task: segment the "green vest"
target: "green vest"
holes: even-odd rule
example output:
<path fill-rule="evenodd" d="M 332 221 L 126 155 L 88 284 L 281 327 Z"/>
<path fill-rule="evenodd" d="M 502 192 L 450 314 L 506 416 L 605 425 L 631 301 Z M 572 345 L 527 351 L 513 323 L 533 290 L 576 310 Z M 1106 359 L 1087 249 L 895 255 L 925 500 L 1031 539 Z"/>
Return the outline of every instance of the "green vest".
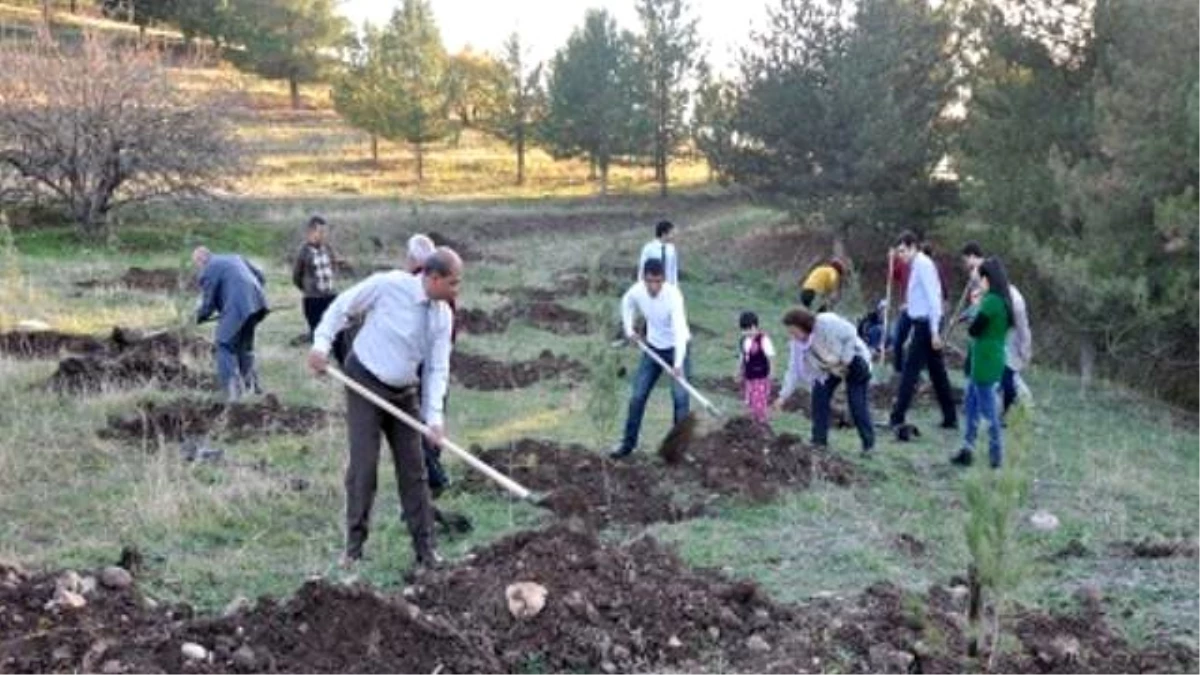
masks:
<path fill-rule="evenodd" d="M 1005 303 L 998 293 L 989 291 L 980 302 L 978 314 L 988 317 L 986 328 L 980 336 L 973 338 L 970 347 L 971 368 L 970 377 L 971 381 L 977 384 L 996 384 L 1002 379 L 1005 363 L 1006 338 L 1010 325 Z"/>

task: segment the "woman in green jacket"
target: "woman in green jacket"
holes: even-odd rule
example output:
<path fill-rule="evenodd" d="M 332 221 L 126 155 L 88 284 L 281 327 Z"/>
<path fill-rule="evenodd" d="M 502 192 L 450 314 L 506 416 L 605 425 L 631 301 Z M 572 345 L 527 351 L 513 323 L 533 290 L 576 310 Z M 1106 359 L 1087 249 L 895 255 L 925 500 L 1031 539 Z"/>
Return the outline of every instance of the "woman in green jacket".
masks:
<path fill-rule="evenodd" d="M 999 468 L 1003 458 L 1003 437 L 997 402 L 997 389 L 1004 372 L 1007 334 L 1013 323 L 1013 313 L 1007 275 L 999 259 L 993 257 L 985 260 L 979 269 L 980 283 L 983 296 L 976 314 L 968 330 L 972 339 L 969 352 L 970 366 L 965 403 L 966 426 L 963 446 L 952 459 L 952 463 L 964 466 L 971 465 L 974 446 L 981 416 L 989 422 L 989 457 L 992 468 Z"/>

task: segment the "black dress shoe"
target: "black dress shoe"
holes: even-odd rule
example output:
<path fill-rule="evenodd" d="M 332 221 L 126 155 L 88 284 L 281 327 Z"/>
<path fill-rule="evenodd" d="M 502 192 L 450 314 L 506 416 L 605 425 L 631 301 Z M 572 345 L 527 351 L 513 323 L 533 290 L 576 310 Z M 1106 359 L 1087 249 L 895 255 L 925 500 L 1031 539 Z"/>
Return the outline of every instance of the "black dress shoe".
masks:
<path fill-rule="evenodd" d="M 626 448 L 619 446 L 608 455 L 612 459 L 622 459 L 626 458 L 632 454 L 634 448 Z"/>
<path fill-rule="evenodd" d="M 971 450 L 966 448 L 961 448 L 950 460 L 952 464 L 960 466 L 967 467 L 971 465 L 973 461 L 973 454 Z"/>

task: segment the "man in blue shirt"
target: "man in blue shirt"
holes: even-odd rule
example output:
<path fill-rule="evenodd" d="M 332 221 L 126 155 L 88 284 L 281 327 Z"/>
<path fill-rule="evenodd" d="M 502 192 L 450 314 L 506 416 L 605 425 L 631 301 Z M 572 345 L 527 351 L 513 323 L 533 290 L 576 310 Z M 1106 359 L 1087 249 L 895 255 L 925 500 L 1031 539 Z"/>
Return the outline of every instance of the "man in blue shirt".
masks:
<path fill-rule="evenodd" d="M 192 254 L 193 262 L 199 271 L 198 284 L 203 294 L 196 315 L 197 323 L 203 323 L 219 312 L 218 324 L 215 333 L 217 374 L 221 389 L 229 401 L 237 401 L 245 391 L 260 393 L 254 354 L 254 339 L 257 326 L 269 312 L 264 290 L 265 280 L 263 272 L 240 255 L 232 254 L 214 255 L 205 247 L 198 247 Z"/>

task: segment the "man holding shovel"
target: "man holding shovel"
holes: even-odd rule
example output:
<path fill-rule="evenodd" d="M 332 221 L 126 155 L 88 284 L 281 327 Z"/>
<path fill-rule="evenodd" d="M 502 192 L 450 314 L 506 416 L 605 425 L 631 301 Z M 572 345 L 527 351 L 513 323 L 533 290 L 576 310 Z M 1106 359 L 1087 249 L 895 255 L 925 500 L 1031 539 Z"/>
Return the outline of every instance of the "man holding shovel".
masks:
<path fill-rule="evenodd" d="M 676 286 L 665 281 L 665 269 L 661 259 L 651 257 L 643 264 L 642 279 L 634 284 L 622 297 L 621 308 L 625 338 L 634 346 L 641 340 L 635 331 L 634 324 L 635 312 L 640 312 L 645 320 L 647 329 L 646 346 L 671 367 L 675 426 L 682 424 L 689 413 L 689 392 L 679 383 L 678 378 L 690 379 L 691 362 L 688 347 L 690 335 L 682 294 Z M 649 354 L 643 354 L 632 387 L 632 392 L 623 439 L 611 454 L 613 458 L 620 459 L 629 456 L 637 446 L 647 400 L 663 369 Z"/>
<path fill-rule="evenodd" d="M 192 256 L 193 262 L 198 271 L 198 282 L 202 295 L 196 314 L 197 323 L 208 321 L 214 314 L 220 313 L 214 338 L 218 379 L 222 391 L 230 402 L 238 401 L 245 392 L 260 393 L 260 389 L 254 355 L 254 341 L 256 328 L 269 311 L 264 291 L 265 279 L 263 272 L 240 255 L 234 254 L 213 255 L 208 248 L 201 246 L 194 250 Z"/>
<path fill-rule="evenodd" d="M 419 277 L 400 270 L 376 274 L 341 294 L 327 310 L 315 332 L 314 345 L 307 362 L 316 374 L 326 371 L 331 344 L 351 313 L 364 316 L 364 324 L 354 339 L 344 369 L 348 377 L 412 417 L 423 419 L 429 428 L 429 441 L 440 445 L 444 436 L 444 399 L 448 387 L 452 318 L 448 302 L 457 298 L 463 270 L 462 260 L 453 250 L 441 246 L 427 260 Z M 366 398 L 347 389 L 347 422 L 350 454 L 345 481 L 347 496 L 347 543 L 342 559 L 343 567 L 352 567 L 362 558 L 376 486 L 381 434 L 386 435 L 392 453 L 404 519 L 407 523 L 418 568 L 432 567 L 441 561 L 435 550 L 433 522 L 434 518 L 419 432 L 388 414 Z"/>

